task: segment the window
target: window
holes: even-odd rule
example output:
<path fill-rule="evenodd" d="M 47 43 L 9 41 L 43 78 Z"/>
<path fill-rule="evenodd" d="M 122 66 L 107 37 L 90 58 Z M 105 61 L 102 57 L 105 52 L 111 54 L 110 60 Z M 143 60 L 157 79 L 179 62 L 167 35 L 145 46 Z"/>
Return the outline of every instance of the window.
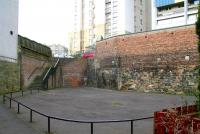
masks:
<path fill-rule="evenodd" d="M 111 17 L 111 13 L 107 13 L 106 16 L 106 18 L 110 18 Z"/>
<path fill-rule="evenodd" d="M 111 7 L 107 7 L 106 9 L 106 13 L 110 13 L 111 11 Z"/>
<path fill-rule="evenodd" d="M 107 34 L 111 33 L 111 29 L 106 29 L 106 34 Z"/>
<path fill-rule="evenodd" d="M 140 5 L 144 4 L 143 3 L 143 0 L 140 0 Z"/>
<path fill-rule="evenodd" d="M 117 23 L 113 23 L 113 28 L 116 27 L 117 27 Z"/>
<path fill-rule="evenodd" d="M 117 6 L 117 1 L 113 1 L 113 7 L 116 6 Z"/>
<path fill-rule="evenodd" d="M 142 26 L 143 22 L 142 19 L 140 19 L 140 23 Z"/>
<path fill-rule="evenodd" d="M 107 24 L 111 23 L 111 19 L 110 18 L 106 18 L 106 24 Z"/>
<path fill-rule="evenodd" d="M 117 17 L 117 12 L 114 12 L 113 15 L 113 17 Z"/>
<path fill-rule="evenodd" d="M 144 14 L 143 13 L 142 8 L 140 11 L 140 15 Z"/>

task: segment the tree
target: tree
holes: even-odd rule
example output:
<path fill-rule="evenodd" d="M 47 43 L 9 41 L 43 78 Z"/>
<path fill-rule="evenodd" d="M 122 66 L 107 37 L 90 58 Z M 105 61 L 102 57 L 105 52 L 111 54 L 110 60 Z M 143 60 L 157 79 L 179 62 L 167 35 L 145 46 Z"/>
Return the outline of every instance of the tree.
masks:
<path fill-rule="evenodd" d="M 198 47 L 199 57 L 199 61 L 198 61 L 200 64 L 200 5 L 199 3 L 198 12 L 198 16 L 196 24 L 196 33 L 198 37 L 198 45 L 197 43 Z M 195 96 L 197 97 L 197 103 L 198 111 L 200 111 L 200 67 L 198 64 L 198 87 L 197 92 Z"/>

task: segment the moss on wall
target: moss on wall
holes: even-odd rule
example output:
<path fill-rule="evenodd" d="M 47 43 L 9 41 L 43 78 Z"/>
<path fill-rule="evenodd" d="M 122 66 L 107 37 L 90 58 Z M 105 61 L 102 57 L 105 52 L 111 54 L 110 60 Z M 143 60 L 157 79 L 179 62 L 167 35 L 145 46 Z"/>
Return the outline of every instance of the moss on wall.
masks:
<path fill-rule="evenodd" d="M 14 63 L 6 61 L 4 61 L 0 60 L 0 71 L 1 69 L 0 74 L 0 94 L 7 93 L 5 92 L 15 91 L 20 89 L 20 74 L 19 76 L 20 70 L 19 65 L 18 63 Z"/>
<path fill-rule="evenodd" d="M 51 57 L 52 53 L 51 54 L 51 49 L 48 47 L 44 45 L 29 39 L 21 36 L 19 34 L 18 39 L 18 45 L 19 45 L 23 48 L 30 50 L 36 53 L 38 53 L 45 56 L 50 57 Z"/>

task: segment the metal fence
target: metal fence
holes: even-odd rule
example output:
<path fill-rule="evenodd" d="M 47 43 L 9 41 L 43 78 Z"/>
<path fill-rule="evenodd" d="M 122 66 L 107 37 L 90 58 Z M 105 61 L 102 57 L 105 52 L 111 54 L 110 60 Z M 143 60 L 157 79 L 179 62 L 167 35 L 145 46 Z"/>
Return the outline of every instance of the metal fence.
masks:
<path fill-rule="evenodd" d="M 65 122 L 71 122 L 85 124 L 90 124 L 90 134 L 94 134 L 94 125 L 97 124 L 110 123 L 125 122 L 130 123 L 130 134 L 133 134 L 134 132 L 134 122 L 139 121 L 148 120 L 146 119 L 150 119 L 154 118 L 152 116 L 150 117 L 139 118 L 123 120 L 112 120 L 96 121 L 90 121 L 74 120 L 62 118 L 51 116 L 47 114 L 40 112 L 22 103 L 13 98 L 13 93 L 8 93 L 10 94 L 4 94 L 3 97 L 3 104 L 5 104 L 6 100 L 9 100 L 9 108 L 12 108 L 12 102 L 15 102 L 17 105 L 17 114 L 21 113 L 20 112 L 20 108 L 22 108 L 23 107 L 28 109 L 29 111 L 30 109 L 30 123 L 33 122 L 33 112 L 38 114 L 47 118 L 47 127 L 48 125 L 47 132 L 50 134 L 51 132 L 51 120 L 57 120 Z M 22 96 L 23 96 L 24 92 L 22 90 L 21 95 Z M 30 91 L 31 95 L 33 92 L 31 89 Z M 39 88 L 38 91 L 39 93 Z"/>

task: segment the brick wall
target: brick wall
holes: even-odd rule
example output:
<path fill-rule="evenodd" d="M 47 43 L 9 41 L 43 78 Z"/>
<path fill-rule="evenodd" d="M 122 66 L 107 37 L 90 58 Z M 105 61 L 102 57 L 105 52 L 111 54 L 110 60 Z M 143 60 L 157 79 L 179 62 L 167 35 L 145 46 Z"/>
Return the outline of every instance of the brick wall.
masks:
<path fill-rule="evenodd" d="M 98 59 L 103 59 L 107 57 L 119 56 L 132 55 L 144 55 L 161 54 L 165 53 L 167 54 L 179 52 L 190 52 L 190 50 L 194 51 L 192 50 L 198 51 L 196 50 L 197 44 L 197 37 L 195 33 L 195 27 L 196 26 L 192 25 L 190 26 L 189 26 L 174 28 L 149 32 L 140 33 L 128 35 L 120 36 L 119 36 L 98 42 L 97 43 L 97 48 L 96 55 Z"/>
<path fill-rule="evenodd" d="M 28 50 L 22 48 L 21 63 L 21 80 L 22 88 L 24 89 L 28 87 L 33 81 L 36 77 L 40 75 L 44 72 L 46 68 L 50 66 L 50 59 L 49 59 L 46 57 L 42 55 L 40 55 L 36 53 L 30 52 L 32 51 L 27 52 Z M 22 52 L 26 51 L 26 54 Z"/>
<path fill-rule="evenodd" d="M 83 85 L 84 77 L 86 70 L 86 61 L 84 59 L 80 59 L 76 58 L 77 59 L 64 59 L 61 61 L 62 67 L 63 84 L 63 87 L 78 87 Z"/>
<path fill-rule="evenodd" d="M 21 88 L 24 89 L 28 88 L 35 78 L 41 76 L 47 69 L 51 64 L 51 51 L 48 47 L 36 42 L 24 37 L 20 36 L 18 38 L 18 44 L 20 48 L 20 52 L 19 56 L 20 62 L 21 73 L 20 77 L 21 81 Z"/>
<path fill-rule="evenodd" d="M 130 89 L 142 91 L 147 91 L 172 92 L 190 91 L 197 87 L 196 77 L 197 77 L 196 67 L 198 64 L 197 37 L 195 33 L 195 26 L 193 25 L 187 26 L 174 28 L 148 32 L 125 35 L 114 37 L 103 41 L 97 42 L 96 52 L 97 62 L 98 60 L 97 66 L 99 69 L 97 76 L 98 76 L 97 80 L 101 83 L 100 86 L 108 87 L 112 88 L 113 85 L 117 85 L 122 89 Z"/>

